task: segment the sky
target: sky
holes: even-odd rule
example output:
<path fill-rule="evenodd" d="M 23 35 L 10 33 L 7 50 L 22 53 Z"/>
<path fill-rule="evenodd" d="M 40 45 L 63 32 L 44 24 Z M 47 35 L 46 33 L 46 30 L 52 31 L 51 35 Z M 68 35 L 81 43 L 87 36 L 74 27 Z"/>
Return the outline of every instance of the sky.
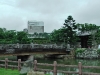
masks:
<path fill-rule="evenodd" d="M 62 27 L 64 23 L 64 21 L 70 14 L 74 19 L 75 21 L 76 19 L 76 23 L 90 23 L 95 24 L 99 26 L 100 24 L 100 7 L 99 9 L 100 4 L 100 0 L 0 0 L 0 28 L 6 28 L 8 30 L 15 30 L 20 31 L 24 29 L 25 28 L 27 28 L 27 23 L 29 20 L 38 21 L 43 21 L 44 23 L 44 31 L 47 32 L 51 32 L 55 29 L 58 29 Z"/>

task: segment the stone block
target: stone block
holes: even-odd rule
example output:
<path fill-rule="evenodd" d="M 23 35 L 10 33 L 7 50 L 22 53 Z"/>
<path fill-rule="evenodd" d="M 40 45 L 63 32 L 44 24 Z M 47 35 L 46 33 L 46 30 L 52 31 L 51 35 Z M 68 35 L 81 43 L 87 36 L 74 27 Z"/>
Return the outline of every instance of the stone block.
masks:
<path fill-rule="evenodd" d="M 44 75 L 44 72 L 40 72 L 36 71 L 38 72 L 30 71 L 26 74 L 29 75 Z"/>

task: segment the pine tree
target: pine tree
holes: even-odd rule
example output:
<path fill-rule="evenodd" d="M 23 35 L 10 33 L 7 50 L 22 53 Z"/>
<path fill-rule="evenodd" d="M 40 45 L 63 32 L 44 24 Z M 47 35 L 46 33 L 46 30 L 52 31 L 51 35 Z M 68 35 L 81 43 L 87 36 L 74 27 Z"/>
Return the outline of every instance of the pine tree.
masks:
<path fill-rule="evenodd" d="M 77 26 L 75 22 L 75 21 L 72 16 L 67 16 L 69 17 L 65 20 L 64 27 L 65 29 L 66 27 L 66 33 L 65 34 L 67 41 L 68 39 L 67 43 L 74 44 L 72 43 L 76 42 L 77 38 L 76 37 L 76 32 Z"/>

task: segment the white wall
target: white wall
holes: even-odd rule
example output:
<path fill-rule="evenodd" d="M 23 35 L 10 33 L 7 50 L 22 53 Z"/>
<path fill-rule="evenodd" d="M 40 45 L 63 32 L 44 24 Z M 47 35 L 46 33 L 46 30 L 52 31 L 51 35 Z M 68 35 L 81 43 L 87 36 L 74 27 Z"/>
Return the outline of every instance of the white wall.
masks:
<path fill-rule="evenodd" d="M 28 33 L 30 34 L 34 34 L 35 32 L 40 33 L 44 33 L 44 22 L 42 22 L 32 21 L 34 22 L 30 21 L 28 23 Z"/>

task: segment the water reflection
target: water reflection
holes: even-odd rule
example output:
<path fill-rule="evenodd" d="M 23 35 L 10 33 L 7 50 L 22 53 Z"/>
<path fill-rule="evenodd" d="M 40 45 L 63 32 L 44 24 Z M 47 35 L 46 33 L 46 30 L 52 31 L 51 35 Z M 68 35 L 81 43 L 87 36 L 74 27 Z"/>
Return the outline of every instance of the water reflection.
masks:
<path fill-rule="evenodd" d="M 82 65 L 87 66 L 100 66 L 100 60 L 95 60 L 97 59 L 93 60 L 87 59 L 89 60 L 81 59 L 70 59 L 66 60 L 62 59 L 35 59 L 39 62 L 37 63 L 46 63 L 53 64 L 54 61 L 57 61 L 57 64 L 61 64 L 72 65 L 78 65 L 79 61 L 80 63 L 81 61 Z M 78 69 L 77 68 L 73 68 L 65 67 L 66 68 L 61 67 L 57 67 L 57 69 L 65 71 L 74 71 L 78 72 Z M 100 73 L 100 69 L 82 69 L 83 72 L 92 72 L 97 73 L 95 72 Z M 53 69 L 53 67 L 43 67 L 43 66 L 40 68 L 44 68 Z M 66 74 L 58 73 L 56 74 L 59 75 L 64 75 Z M 47 72 L 50 73 L 52 75 L 54 74 L 51 72 Z M 77 75 L 75 74 L 70 74 L 73 75 Z"/>

